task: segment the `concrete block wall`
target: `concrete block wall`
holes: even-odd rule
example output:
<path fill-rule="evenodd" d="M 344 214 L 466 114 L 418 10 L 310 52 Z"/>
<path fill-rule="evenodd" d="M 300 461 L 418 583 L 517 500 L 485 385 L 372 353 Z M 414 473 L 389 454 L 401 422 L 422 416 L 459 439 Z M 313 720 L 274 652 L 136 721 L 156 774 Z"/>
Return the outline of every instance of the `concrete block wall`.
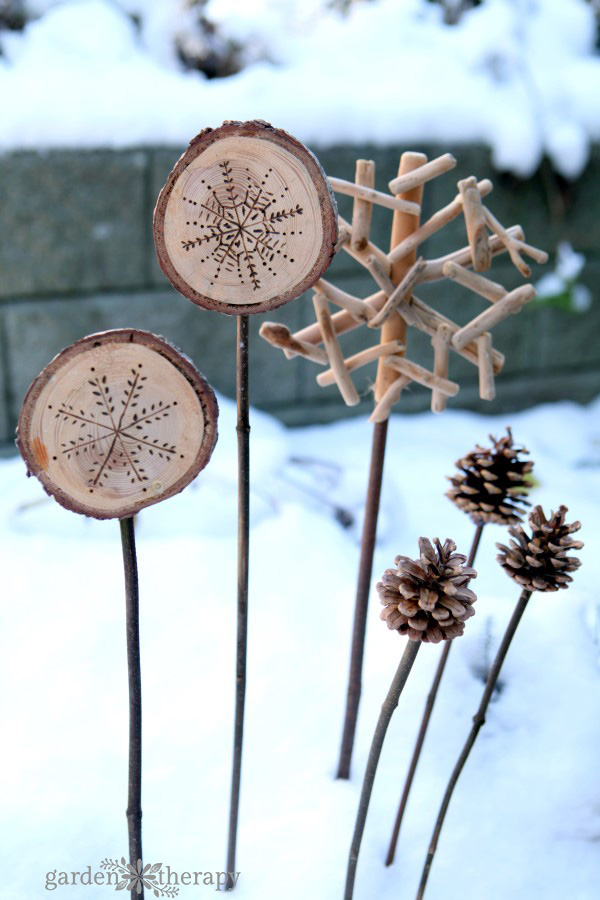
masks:
<path fill-rule="evenodd" d="M 235 388 L 234 347 L 235 319 L 198 308 L 172 290 L 157 265 L 152 242 L 152 213 L 158 193 L 183 147 L 124 150 L 28 152 L 0 155 L 0 445 L 11 442 L 22 398 L 33 377 L 67 344 L 93 331 L 133 326 L 159 333 L 188 353 L 218 391 L 232 396 Z M 471 174 L 492 179 L 496 185 L 488 203 L 503 224 L 521 223 L 530 242 L 554 252 L 558 240 L 568 240 L 588 258 L 581 280 L 589 286 L 595 298 L 588 313 L 576 315 L 552 308 L 534 306 L 494 329 L 494 344 L 507 355 L 506 368 L 497 380 L 497 398 L 491 405 L 478 400 L 476 368 L 453 356 L 450 376 L 459 380 L 462 390 L 449 405 L 501 412 L 560 397 L 586 402 L 600 390 L 600 304 L 597 299 L 600 276 L 600 226 L 594 213 L 600 148 L 596 148 L 585 174 L 572 186 L 561 182 L 546 168 L 526 182 L 495 173 L 484 147 L 421 147 L 431 158 L 449 149 L 459 160 L 458 168 L 425 188 L 424 217 L 453 199 L 457 179 Z M 361 371 L 356 381 L 364 401 L 351 411 L 344 406 L 335 388 L 321 389 L 315 383 L 316 366 L 303 360 L 286 361 L 281 353 L 267 346 L 256 334 L 264 315 L 252 318 L 251 390 L 253 402 L 293 425 L 328 420 L 369 409 L 374 366 Z M 352 180 L 356 157 L 375 159 L 380 190 L 396 172 L 401 148 L 363 146 L 314 149 L 328 173 Z M 423 286 L 420 296 L 460 323 L 481 310 L 481 302 L 454 284 Z M 369 276 L 349 255 L 340 252 L 330 271 L 330 278 L 341 287 L 362 297 L 375 290 Z M 423 246 L 427 257 L 438 256 L 465 244 L 464 226 L 457 220 Z M 314 320 L 311 301 L 306 295 L 269 315 L 294 330 Z M 431 367 L 431 347 L 425 335 L 411 335 L 409 357 Z M 391 212 L 375 211 L 372 235 L 376 243 L 387 249 Z M 400 407 L 408 412 L 428 408 L 430 393 L 415 385 Z M 491 276 L 510 287 L 520 279 L 505 257 L 495 261 Z M 344 340 L 349 353 L 364 345 L 364 335 L 354 333 Z M 340 213 L 351 217 L 351 200 L 340 197 Z M 535 267 L 534 280 L 542 274 L 542 267 Z"/>

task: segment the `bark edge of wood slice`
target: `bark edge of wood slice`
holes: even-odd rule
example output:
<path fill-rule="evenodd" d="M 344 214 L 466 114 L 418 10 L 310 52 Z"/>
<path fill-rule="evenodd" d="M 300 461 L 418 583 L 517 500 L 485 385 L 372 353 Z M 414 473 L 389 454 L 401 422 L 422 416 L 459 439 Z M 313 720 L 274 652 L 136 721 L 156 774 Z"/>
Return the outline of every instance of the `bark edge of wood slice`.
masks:
<path fill-rule="evenodd" d="M 265 122 L 256 120 L 244 122 L 226 122 L 218 128 L 205 128 L 191 142 L 167 178 L 156 203 L 153 229 L 156 253 L 162 271 L 177 291 L 199 306 L 231 315 L 260 313 L 280 307 L 309 289 L 326 271 L 333 257 L 338 234 L 336 201 L 324 171 L 315 155 L 297 139 Z"/>
<path fill-rule="evenodd" d="M 218 405 L 212 388 L 188 357 L 162 338 L 138 329 L 118 329 L 85 336 L 60 352 L 33 381 L 24 398 L 18 422 L 16 442 L 30 475 L 35 475 L 47 493 L 68 510 L 99 519 L 125 518 L 182 491 L 208 463 L 217 440 Z"/>

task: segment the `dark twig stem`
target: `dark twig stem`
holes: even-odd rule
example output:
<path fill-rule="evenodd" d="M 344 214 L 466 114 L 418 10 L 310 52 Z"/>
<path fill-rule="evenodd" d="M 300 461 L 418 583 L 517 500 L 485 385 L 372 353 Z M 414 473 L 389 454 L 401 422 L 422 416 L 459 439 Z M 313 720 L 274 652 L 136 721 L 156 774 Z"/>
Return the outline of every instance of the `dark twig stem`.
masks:
<path fill-rule="evenodd" d="M 444 645 L 427 700 L 409 768 L 403 790 L 385 863 L 387 867 L 393 863 L 397 843 L 403 817 L 427 731 L 440 684 L 453 641 L 445 641 Z M 483 528 L 483 523 L 479 523 L 476 528 L 466 566 L 473 566 Z"/>
<path fill-rule="evenodd" d="M 485 688 L 479 708 L 473 718 L 473 726 L 450 778 L 440 809 L 431 840 L 418 891 L 417 900 L 422 900 L 443 824 L 454 789 L 479 732 L 485 721 L 485 714 L 494 692 L 501 668 L 513 638 L 531 595 L 531 591 L 523 590 L 509 623 L 489 673 Z"/>
<path fill-rule="evenodd" d="M 381 710 L 373 738 L 365 772 L 348 863 L 344 900 L 351 900 L 353 895 L 355 878 L 359 852 L 367 816 L 369 804 L 378 763 L 386 733 L 394 711 L 398 705 L 399 699 L 422 642 L 409 640 L 407 644 L 395 675 Z"/>
<path fill-rule="evenodd" d="M 361 551 L 355 607 L 352 644 L 345 719 L 337 774 L 337 778 L 348 779 L 350 775 L 350 770 L 360 698 L 369 593 L 371 582 L 373 560 L 376 537 L 388 424 L 388 420 L 374 425 L 369 479 L 362 535 Z"/>
<path fill-rule="evenodd" d="M 128 826 L 130 864 L 135 867 L 142 858 L 142 820 L 141 797 L 142 775 L 142 712 L 139 622 L 139 589 L 133 517 L 120 520 L 120 527 L 126 590 L 126 623 L 129 696 L 129 756 L 127 820 Z M 135 887 L 130 896 L 137 897 L 143 896 L 143 885 L 139 894 Z"/>
<path fill-rule="evenodd" d="M 227 861 L 227 871 L 231 875 L 226 890 L 232 890 L 235 886 L 234 876 L 236 863 L 236 851 L 241 778 L 246 678 L 248 610 L 249 522 L 249 447 L 250 425 L 249 421 L 248 350 L 248 315 L 239 315 L 237 320 L 236 383 L 237 405 L 238 477 L 238 556 L 236 690 L 233 759 Z"/>

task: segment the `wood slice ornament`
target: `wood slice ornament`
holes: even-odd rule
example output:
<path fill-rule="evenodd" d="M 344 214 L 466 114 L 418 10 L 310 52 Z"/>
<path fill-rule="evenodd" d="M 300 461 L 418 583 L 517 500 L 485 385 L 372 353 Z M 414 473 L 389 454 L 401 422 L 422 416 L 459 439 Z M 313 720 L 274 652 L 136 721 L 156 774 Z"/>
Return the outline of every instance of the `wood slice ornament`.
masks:
<path fill-rule="evenodd" d="M 208 462 L 216 442 L 218 407 L 212 388 L 187 358 L 165 341 L 147 332 L 125 329 L 89 335 L 62 351 L 35 379 L 25 397 L 18 424 L 17 444 L 30 472 L 40 480 L 45 490 L 68 510 L 101 519 L 130 517 L 145 507 L 178 493 L 186 487 Z"/>
<path fill-rule="evenodd" d="M 285 304 L 312 286 L 329 266 L 337 239 L 337 207 L 329 183 L 316 157 L 305 146 L 285 132 L 261 121 L 226 122 L 220 127 L 199 132 L 175 166 L 159 196 L 154 215 L 155 246 L 161 268 L 176 290 L 198 305 L 228 314 L 239 315 L 264 312 Z"/>

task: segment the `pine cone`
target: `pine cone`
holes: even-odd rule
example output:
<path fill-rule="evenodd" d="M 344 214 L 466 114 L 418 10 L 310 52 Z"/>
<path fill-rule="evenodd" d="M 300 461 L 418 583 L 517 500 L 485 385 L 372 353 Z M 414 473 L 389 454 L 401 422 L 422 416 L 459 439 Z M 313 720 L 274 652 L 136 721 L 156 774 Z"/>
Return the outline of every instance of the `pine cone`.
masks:
<path fill-rule="evenodd" d="M 397 570 L 387 569 L 377 587 L 384 608 L 380 617 L 387 622 L 388 628 L 398 630 L 400 634 L 407 634 L 409 639 L 437 643 L 463 634 L 465 621 L 475 613 L 472 607 L 477 595 L 466 586 L 470 579 L 476 577 L 475 570 L 464 565 L 467 557 L 455 553 L 456 544 L 448 538 L 443 545 L 435 538 L 435 549 L 426 537 L 419 538 L 420 560 L 413 560 L 404 556 L 397 556 L 395 560 Z"/>
<path fill-rule="evenodd" d="M 509 532 L 516 540 L 510 540 L 510 548 L 500 543 L 496 545 L 501 551 L 497 558 L 500 564 L 511 578 L 528 590 L 533 591 L 555 591 L 561 588 L 567 588 L 572 579 L 568 573 L 576 570 L 581 565 L 580 560 L 575 557 L 567 557 L 567 551 L 583 547 L 583 543 L 572 539 L 570 535 L 580 529 L 580 521 L 567 525 L 564 521 L 567 508 L 561 505 L 556 513 L 552 513 L 548 521 L 545 516 L 542 509 L 538 504 L 530 514 L 528 519 L 533 533 L 530 539 L 521 526 L 509 528 Z"/>
<path fill-rule="evenodd" d="M 513 445 L 511 428 L 507 428 L 507 435 L 497 440 L 490 434 L 494 446 L 487 448 L 477 445 L 474 451 L 455 463 L 462 473 L 449 478 L 453 487 L 445 494 L 477 524 L 485 523 L 514 524 L 521 522 L 525 509 L 521 507 L 531 505 L 521 497 L 527 493 L 527 482 L 524 476 L 533 469 L 533 462 L 520 459 L 520 454 L 528 454 L 527 449 Z"/>

